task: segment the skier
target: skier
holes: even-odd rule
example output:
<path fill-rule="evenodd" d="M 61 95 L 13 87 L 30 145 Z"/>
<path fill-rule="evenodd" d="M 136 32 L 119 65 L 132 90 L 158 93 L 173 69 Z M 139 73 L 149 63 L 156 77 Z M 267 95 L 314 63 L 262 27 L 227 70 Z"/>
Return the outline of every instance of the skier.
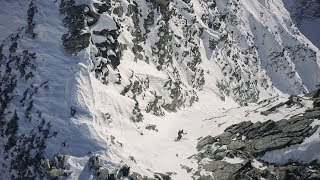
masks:
<path fill-rule="evenodd" d="M 184 133 L 183 130 L 184 129 L 178 131 L 178 137 L 176 138 L 176 142 L 177 141 L 181 140 L 183 134 L 184 135 L 188 133 Z"/>

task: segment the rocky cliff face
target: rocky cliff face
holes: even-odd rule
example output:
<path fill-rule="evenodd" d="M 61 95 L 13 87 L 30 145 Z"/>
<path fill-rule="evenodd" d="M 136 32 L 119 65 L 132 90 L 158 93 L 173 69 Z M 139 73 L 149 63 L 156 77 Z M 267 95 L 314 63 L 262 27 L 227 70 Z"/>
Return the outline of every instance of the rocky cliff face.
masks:
<path fill-rule="evenodd" d="M 103 14 L 109 14 L 117 25 L 120 34 L 117 38 L 120 44 L 118 56 L 125 55 L 118 58 L 156 69 L 165 76 L 153 86 L 154 78 L 145 76 L 139 68 L 130 67 L 130 73 L 121 70 L 124 65 L 119 67 L 119 73 L 122 83 L 126 87 L 122 94 L 136 100 L 141 108 L 156 115 L 163 115 L 166 111 L 173 112 L 182 107 L 189 106 L 198 99 L 197 92 L 207 88 L 215 89 L 221 98 L 230 97 L 237 102 L 243 105 L 249 102 L 255 102 L 260 98 L 260 94 L 274 94 L 274 87 L 286 93 L 297 94 L 315 89 L 315 85 L 319 83 L 314 77 L 318 72 L 318 61 L 319 57 L 318 50 L 314 47 L 309 47 L 309 43 L 300 39 L 301 35 L 295 27 L 290 19 L 283 14 L 271 15 L 268 11 L 279 11 L 282 2 L 261 4 L 226 1 L 213 2 L 209 1 L 200 2 L 180 1 L 167 2 L 163 1 L 142 2 L 138 1 L 130 3 L 123 2 L 97 3 L 93 6 L 109 8 Z M 306 66 L 316 68 L 311 72 L 303 72 Z M 247 7 L 252 6 L 254 10 Z M 277 18 L 269 18 L 273 16 Z"/>
<path fill-rule="evenodd" d="M 255 123 L 248 121 L 233 125 L 225 129 L 225 132 L 220 135 L 215 137 L 207 136 L 199 141 L 197 147 L 199 153 L 193 156 L 199 163 L 199 169 L 194 172 L 194 177 L 202 179 L 231 179 L 282 179 L 318 179 L 320 175 L 319 169 L 320 165 L 318 160 L 301 163 L 303 156 L 291 157 L 287 163 L 281 164 L 274 164 L 270 158 L 271 151 L 280 149 L 294 145 L 303 143 L 304 139 L 308 138 L 317 132 L 319 125 L 311 126 L 315 119 L 320 119 L 319 105 L 316 103 L 319 99 L 318 95 L 313 97 L 314 107 L 309 109 L 301 115 L 278 121 L 269 120 L 263 123 L 259 122 Z M 303 106 L 301 103 L 302 100 L 294 102 L 290 99 L 283 104 L 284 107 L 293 106 Z M 211 173 L 211 176 L 200 174 L 201 170 Z M 282 107 L 278 105 L 270 108 L 274 111 Z M 270 155 L 265 155 L 267 151 Z M 312 156 L 311 152 L 308 156 Z M 287 156 L 283 154 L 279 156 Z"/>
<path fill-rule="evenodd" d="M 231 97 L 237 102 L 243 105 L 249 102 L 255 102 L 260 98 L 260 94 L 273 93 L 274 87 L 284 92 L 295 94 L 314 89 L 318 81 L 312 77 L 318 73 L 318 50 L 313 47 L 308 47 L 308 42 L 297 38 L 301 36 L 290 19 L 282 14 L 272 18 L 268 11 L 278 10 L 281 3 L 267 3 L 263 5 L 254 3 L 245 3 L 234 1 L 205 2 L 175 1 L 171 2 L 159 1 L 142 2 L 138 1 L 133 3 L 121 2 L 99 3 L 93 4 L 103 16 L 109 15 L 118 26 L 119 36 L 115 37 L 119 42 L 118 50 L 122 53 L 117 52 L 118 58 L 138 64 L 142 64 L 146 67 L 155 68 L 165 76 L 154 85 L 154 77 L 145 77 L 145 73 L 141 73 L 139 68 L 130 67 L 130 73 L 121 70 L 119 65 L 119 74 L 122 78 L 114 82 L 127 86 L 122 94 L 133 99 L 137 99 L 142 109 L 157 115 L 164 115 L 166 110 L 170 112 L 192 104 L 197 100 L 197 92 L 207 88 L 216 88 L 222 99 L 226 96 Z M 302 71 L 304 66 L 316 67 L 312 73 Z M 118 60 L 115 64 L 110 61 L 114 67 L 118 66 Z M 248 9 L 248 6 L 253 6 L 254 10 Z M 101 78 L 108 75 L 108 73 L 104 73 Z M 139 87 L 144 90 L 135 90 Z M 105 11 L 100 10 L 104 7 Z"/>
<path fill-rule="evenodd" d="M 61 0 L 55 1 L 19 0 L 3 2 L 4 7 L 0 14 L 0 29 L 4 32 L 0 36 L 0 145 L 0 173 L 4 179 L 32 178 L 49 179 L 63 177 L 74 179 L 141 179 L 146 178 L 167 179 L 210 179 L 234 174 L 233 178 L 257 177 L 281 179 L 284 172 L 303 169 L 303 174 L 298 178 L 312 178 L 319 174 L 318 163 L 291 165 L 272 168 L 271 163 L 257 158 L 270 151 L 301 143 L 317 131 L 317 126 L 312 127 L 318 117 L 318 99 L 291 100 L 276 106 L 289 94 L 300 94 L 316 90 L 320 75 L 320 50 L 302 35 L 287 12 L 281 0 L 246 1 L 242 0 L 173 0 L 122 1 L 100 0 Z M 180 142 L 173 141 L 177 131 L 182 128 L 187 129 L 188 133 Z M 252 167 L 253 160 L 268 167 L 267 172 Z M 241 163 L 228 163 L 224 158 L 242 158 Z M 302 117 L 291 117 L 301 111 L 305 112 Z M 309 164 L 315 175 L 309 173 Z M 262 123 L 240 122 L 248 120 Z M 199 136 L 209 136 L 199 141 Z M 248 139 L 239 139 L 240 135 Z"/>

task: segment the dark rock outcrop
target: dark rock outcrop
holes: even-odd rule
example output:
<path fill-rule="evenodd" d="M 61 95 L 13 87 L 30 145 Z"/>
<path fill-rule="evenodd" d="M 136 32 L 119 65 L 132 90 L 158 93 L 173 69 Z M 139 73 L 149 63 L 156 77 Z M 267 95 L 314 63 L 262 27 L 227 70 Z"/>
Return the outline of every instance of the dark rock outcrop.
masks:
<path fill-rule="evenodd" d="M 114 169 L 109 169 L 105 167 L 104 168 L 101 164 L 100 156 L 98 155 L 93 155 L 88 159 L 88 164 L 89 168 L 95 179 L 104 180 L 120 180 L 124 179 L 137 180 L 171 180 L 171 175 L 176 173 L 154 173 L 154 178 L 150 178 L 146 176 L 142 176 L 142 175 L 136 172 L 132 172 L 130 169 L 130 166 L 126 165 L 122 165 L 121 167 Z"/>
<path fill-rule="evenodd" d="M 70 36 L 67 34 L 66 34 L 62 36 L 63 44 L 66 49 L 69 53 L 74 53 L 78 52 L 87 47 L 88 47 L 90 38 L 90 33 L 84 33 L 82 34 L 75 34 Z"/>
<path fill-rule="evenodd" d="M 320 111 L 317 107 L 318 99 L 314 99 L 315 107 L 307 110 L 302 116 L 296 116 L 286 120 L 284 119 L 276 122 L 271 120 L 264 122 L 253 123 L 248 121 L 233 125 L 227 128 L 224 133 L 215 137 L 207 136 L 199 141 L 197 147 L 200 152 L 193 157 L 199 161 L 199 170 L 194 173 L 194 177 L 197 179 L 259 179 L 263 178 L 266 179 L 317 179 L 320 175 L 320 165 L 318 161 L 314 161 L 310 163 L 304 164 L 297 162 L 290 162 L 284 165 L 272 164 L 263 161 L 259 162 L 264 168 L 256 168 L 253 161 L 259 161 L 254 159 L 258 158 L 265 154 L 266 152 L 287 147 L 293 145 L 302 143 L 304 139 L 314 134 L 319 126 L 312 127 L 311 124 L 314 120 L 320 118 Z M 241 162 L 233 163 L 229 163 L 226 159 L 231 159 L 236 158 L 241 159 Z M 202 171 L 212 172 L 212 176 L 202 176 L 198 173 Z M 283 104 L 290 104 L 290 99 Z"/>
<path fill-rule="evenodd" d="M 230 151 L 238 152 L 236 150 L 241 150 L 246 153 L 247 156 L 258 156 L 263 154 L 268 151 L 281 148 L 295 144 L 301 143 L 305 138 L 310 136 L 315 132 L 317 128 L 311 128 L 310 124 L 313 122 L 313 119 L 309 119 L 304 117 L 295 117 L 288 120 L 281 120 L 277 122 L 270 120 L 263 123 L 259 122 L 255 123 L 249 122 L 244 122 L 231 126 L 226 129 L 224 133 L 216 137 L 207 137 L 199 141 L 197 149 L 200 150 L 207 145 L 215 143 L 221 146 L 226 145 Z M 312 113 L 307 113 L 308 116 Z"/>
<path fill-rule="evenodd" d="M 263 111 L 259 114 L 267 116 L 268 115 L 273 113 L 277 113 L 275 112 L 280 108 L 284 106 L 288 107 L 292 107 L 294 105 L 300 105 L 298 106 L 302 107 L 304 106 L 300 103 L 302 100 L 300 96 L 296 96 L 292 95 L 293 96 L 290 96 L 286 102 L 282 102 L 266 110 L 267 111 Z"/>
<path fill-rule="evenodd" d="M 155 0 L 155 3 L 159 6 L 160 6 L 161 9 L 163 9 L 169 5 L 170 1 L 171 0 Z"/>
<path fill-rule="evenodd" d="M 316 107 L 320 107 L 320 98 L 318 98 L 314 100 L 313 106 Z"/>
<path fill-rule="evenodd" d="M 60 12 L 64 17 L 63 22 L 65 27 L 67 27 L 69 31 L 68 33 L 63 35 L 62 38 L 63 44 L 68 53 L 76 53 L 82 50 L 88 46 L 90 42 L 91 33 L 84 33 L 83 30 L 86 26 L 91 26 L 95 24 L 98 20 L 100 16 L 92 11 L 90 10 L 89 6 L 84 4 L 80 5 L 76 5 L 74 0 L 62 0 L 60 6 Z"/>
<path fill-rule="evenodd" d="M 28 24 L 26 29 L 26 33 L 32 36 L 32 38 L 36 38 L 37 34 L 34 31 L 36 24 L 34 21 L 34 17 L 37 11 L 37 9 L 36 4 L 34 0 L 32 0 L 29 5 L 29 8 L 27 12 L 28 17 L 27 20 L 27 24 Z"/>

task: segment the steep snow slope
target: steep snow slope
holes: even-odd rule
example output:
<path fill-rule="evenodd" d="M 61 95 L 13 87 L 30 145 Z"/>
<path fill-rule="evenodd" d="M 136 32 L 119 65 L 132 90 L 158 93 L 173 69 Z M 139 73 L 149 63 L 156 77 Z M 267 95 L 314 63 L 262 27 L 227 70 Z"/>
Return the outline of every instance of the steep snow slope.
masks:
<path fill-rule="evenodd" d="M 318 30 L 320 26 L 320 1 L 318 0 L 305 1 L 295 0 L 294 1 L 290 0 L 283 0 L 284 4 L 290 15 L 295 23 L 299 29 L 313 44 L 319 48 L 320 48 L 320 42 L 319 38 L 320 34 Z"/>
<path fill-rule="evenodd" d="M 123 164 L 128 164 L 133 171 L 151 177 L 158 172 L 162 173 L 171 172 L 173 179 L 191 179 L 191 174 L 180 167 L 184 165 L 196 169 L 198 163 L 193 159 L 187 158 L 197 153 L 196 145 L 199 137 L 204 136 L 221 134 L 229 125 L 246 120 L 265 121 L 270 118 L 277 120 L 290 117 L 304 111 L 310 104 L 301 109 L 286 109 L 277 114 L 266 117 L 257 113 L 268 108 L 271 104 L 255 103 L 267 98 L 271 98 L 270 103 L 274 104 L 284 99 L 289 94 L 298 94 L 313 90 L 319 82 L 320 51 L 302 35 L 292 22 L 281 0 L 246 0 L 236 1 L 228 0 L 214 1 L 188 0 L 160 1 L 100 1 L 96 0 L 78 1 L 67 0 L 55 1 L 18 0 L 3 2 L 4 7 L 1 11 L 0 28 L 4 30 L 0 37 L 1 107 L 1 147 L 1 173 L 4 179 L 16 177 L 51 177 L 70 174 L 69 179 L 95 179 L 101 167 L 116 171 Z M 184 129 L 188 134 L 178 142 L 174 141 L 179 129 Z M 89 168 L 95 154 L 100 156 L 96 171 Z M 70 156 L 64 163 L 57 154 Z"/>
<path fill-rule="evenodd" d="M 36 38 L 32 38 L 33 34 L 29 34 L 28 28 L 22 26 L 17 29 L 8 29 L 12 34 L 5 39 L 2 44 L 1 63 L 1 121 L 6 125 L 2 127 L 1 132 L 13 138 L 2 137 L 2 148 L 9 144 L 15 143 L 14 147 L 1 153 L 3 167 L 1 171 L 2 178 L 7 179 L 12 176 L 27 177 L 31 177 L 41 171 L 39 162 L 44 153 L 42 147 L 46 148 L 45 153 L 46 157 L 53 157 L 56 153 L 69 154 L 76 156 L 84 156 L 90 151 L 95 151 L 106 148 L 105 142 L 101 140 L 90 124 L 93 120 L 91 111 L 85 103 L 92 103 L 81 101 L 81 95 L 90 96 L 91 88 L 84 83 L 90 82 L 89 70 L 86 66 L 88 57 L 87 53 L 83 52 L 74 57 L 66 53 L 64 49 L 61 45 L 61 38 L 63 33 L 67 32 L 62 23 L 62 19 L 59 10 L 59 3 L 47 1 L 31 1 L 26 4 L 26 1 L 10 2 L 9 1 L 4 4 L 7 9 L 22 9 L 30 9 L 25 12 L 23 20 L 30 18 L 34 22 L 38 22 L 35 30 Z M 71 118 L 70 109 L 73 106 L 77 106 L 78 116 L 77 120 Z M 11 112 L 16 112 L 19 121 L 10 125 L 5 122 L 16 116 Z M 5 157 L 12 152 L 17 152 L 17 154 L 11 158 Z M 6 24 L 11 23 L 6 19 L 0 20 Z M 11 132 L 13 127 L 19 128 L 16 132 Z M 30 150 L 21 148 L 20 150 L 20 146 L 28 146 Z M 28 168 L 31 168 L 31 172 L 27 172 Z M 39 145 L 38 142 L 46 144 Z M 20 6 L 15 6 L 17 2 Z M 32 56 L 31 60 L 27 57 Z M 11 14 L 13 18 L 16 15 Z M 14 28 L 16 26 L 7 26 Z"/>

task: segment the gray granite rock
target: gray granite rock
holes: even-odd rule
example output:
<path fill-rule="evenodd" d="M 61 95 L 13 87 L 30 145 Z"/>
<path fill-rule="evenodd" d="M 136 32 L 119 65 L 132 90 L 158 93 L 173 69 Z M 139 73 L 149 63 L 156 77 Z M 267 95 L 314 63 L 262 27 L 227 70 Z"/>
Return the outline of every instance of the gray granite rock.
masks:
<path fill-rule="evenodd" d="M 282 165 L 272 164 L 265 162 L 259 162 L 265 167 L 262 169 L 257 168 L 252 164 L 252 160 L 258 158 L 269 151 L 283 148 L 292 145 L 302 143 L 304 139 L 315 133 L 319 126 L 312 127 L 311 124 L 316 119 L 320 118 L 320 108 L 315 107 L 307 110 L 302 116 L 296 116 L 286 120 L 284 119 L 276 122 L 271 120 L 264 122 L 258 122 L 254 123 L 247 121 L 236 124 L 226 128 L 225 132 L 215 137 L 210 136 L 200 139 L 197 145 L 199 153 L 192 157 L 200 162 L 198 172 L 204 171 L 211 172 L 211 175 L 200 176 L 199 173 L 194 173 L 195 179 L 232 179 L 236 180 L 241 179 L 261 179 L 261 178 L 274 180 L 283 179 L 316 179 L 320 177 L 320 163 L 317 161 L 305 164 L 293 162 Z M 224 158 L 240 158 L 243 162 L 228 163 Z M 317 99 L 314 99 L 314 104 L 317 104 Z M 287 102 L 282 104 L 287 104 Z"/>

